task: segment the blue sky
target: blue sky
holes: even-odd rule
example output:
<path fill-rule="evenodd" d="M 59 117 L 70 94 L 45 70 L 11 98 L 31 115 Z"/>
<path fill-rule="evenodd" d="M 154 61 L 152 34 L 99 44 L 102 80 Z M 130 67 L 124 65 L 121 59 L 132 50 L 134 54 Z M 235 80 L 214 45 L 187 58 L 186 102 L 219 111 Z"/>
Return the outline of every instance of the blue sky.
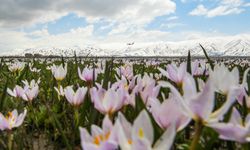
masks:
<path fill-rule="evenodd" d="M 97 0 L 90 1 L 86 0 L 74 0 L 70 1 L 64 0 L 53 1 L 47 0 L 42 0 L 38 3 L 31 0 L 27 0 L 24 2 L 14 0 L 2 2 L 2 7 L 0 7 L 0 34 L 5 37 L 0 39 L 0 48 L 5 50 L 12 49 L 19 49 L 39 47 L 68 47 L 90 45 L 111 46 L 124 45 L 128 42 L 134 41 L 138 43 L 158 42 L 167 41 L 179 41 L 196 38 L 223 36 L 229 36 L 243 34 L 249 34 L 250 28 L 250 1 L 248 0 L 151 0 L 140 0 L 136 1 L 130 0 L 105 0 L 101 1 Z M 12 9 L 16 11 L 8 11 Z"/>

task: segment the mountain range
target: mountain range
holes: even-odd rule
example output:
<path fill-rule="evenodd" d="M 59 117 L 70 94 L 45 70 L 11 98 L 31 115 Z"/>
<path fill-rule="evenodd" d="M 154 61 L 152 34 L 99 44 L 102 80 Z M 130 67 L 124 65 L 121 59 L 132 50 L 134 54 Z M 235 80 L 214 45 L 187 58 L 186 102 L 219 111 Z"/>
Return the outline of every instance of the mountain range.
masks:
<path fill-rule="evenodd" d="M 103 49 L 97 46 L 93 46 L 79 47 L 76 46 L 71 48 L 58 48 L 52 47 L 48 48 L 34 48 L 26 49 L 19 52 L 14 55 L 24 56 L 26 54 L 38 54 L 46 56 L 50 55 L 57 56 L 74 56 L 74 52 L 78 56 L 187 56 L 189 50 L 192 56 L 204 56 L 203 52 L 199 44 L 201 44 L 207 51 L 208 55 L 213 56 L 250 56 L 250 39 L 248 36 L 240 35 L 242 36 L 225 37 L 209 38 L 205 39 L 189 40 L 177 42 L 161 42 L 149 44 L 145 44 L 145 46 L 138 46 L 136 42 L 132 44 L 127 44 L 122 48 L 114 49 Z"/>

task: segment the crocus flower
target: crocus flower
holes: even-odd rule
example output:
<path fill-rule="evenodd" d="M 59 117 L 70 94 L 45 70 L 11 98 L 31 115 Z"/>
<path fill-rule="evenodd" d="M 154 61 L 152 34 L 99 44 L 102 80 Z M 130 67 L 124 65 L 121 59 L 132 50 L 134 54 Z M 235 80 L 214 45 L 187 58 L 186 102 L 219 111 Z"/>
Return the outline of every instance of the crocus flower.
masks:
<path fill-rule="evenodd" d="M 131 65 L 124 65 L 126 66 L 121 66 L 121 67 L 116 69 L 117 74 L 121 77 L 123 76 L 124 77 L 129 80 L 131 80 L 133 77 L 133 66 Z"/>
<path fill-rule="evenodd" d="M 59 66 L 53 64 L 53 66 L 51 66 L 51 70 L 53 75 L 57 81 L 61 81 L 66 77 L 67 71 L 67 66 L 66 64 L 64 68 L 62 64 Z"/>
<path fill-rule="evenodd" d="M 29 67 L 31 72 L 36 72 L 37 73 L 41 71 L 41 69 L 38 69 L 33 66 L 34 64 L 33 63 L 29 63 Z"/>
<path fill-rule="evenodd" d="M 155 98 L 157 97 L 159 93 L 160 87 L 159 85 L 156 85 L 156 81 L 151 77 L 146 74 L 141 79 L 140 75 L 137 80 L 137 85 L 135 87 L 135 93 L 138 92 L 139 92 L 142 99 L 145 104 L 149 103 L 148 102 L 148 99 L 151 98 Z"/>
<path fill-rule="evenodd" d="M 72 87 L 73 86 L 67 86 L 64 90 L 65 96 L 69 103 L 75 106 L 79 106 L 83 101 L 87 92 L 88 89 L 85 87 L 79 87 L 75 93 Z"/>
<path fill-rule="evenodd" d="M 151 98 L 155 98 L 157 97 L 159 93 L 160 87 L 159 85 L 155 85 L 155 83 L 150 83 L 150 84 L 144 87 L 140 93 L 142 99 L 145 104 L 148 104 L 148 99 Z"/>
<path fill-rule="evenodd" d="M 196 88 L 196 84 L 193 78 L 190 74 L 187 74 L 186 78 L 184 79 L 183 86 L 183 95 L 179 93 L 177 89 L 174 86 L 167 82 L 160 82 L 158 83 L 164 87 L 168 87 L 176 98 L 176 100 L 182 108 L 181 109 L 185 114 L 192 118 L 196 121 L 200 121 L 205 125 L 206 125 L 212 122 L 216 122 L 222 119 L 224 115 L 235 101 L 236 96 L 239 92 L 239 90 L 235 89 L 231 89 L 227 95 L 227 99 L 222 106 L 218 109 L 214 111 L 213 112 L 214 106 L 214 93 L 215 89 L 212 85 L 212 81 L 208 80 L 205 84 L 203 88 L 199 87 L 200 91 L 199 93 Z"/>
<path fill-rule="evenodd" d="M 149 99 L 150 111 L 152 114 L 154 119 L 161 128 L 166 129 L 172 124 L 175 123 L 177 131 L 181 130 L 186 127 L 191 120 L 191 118 L 184 114 L 176 101 L 175 97 L 170 93 L 168 99 L 163 98 L 163 102 L 161 104 L 160 101 L 156 98 L 151 98 Z"/>
<path fill-rule="evenodd" d="M 11 130 L 12 128 L 19 127 L 23 122 L 27 112 L 26 108 L 24 111 L 24 112 L 19 115 L 18 114 L 17 110 L 16 109 L 14 110 L 13 111 L 8 113 L 6 117 L 5 118 L 1 112 L 0 115 L 0 129 L 3 130 Z"/>
<path fill-rule="evenodd" d="M 193 62 L 191 62 L 191 67 L 192 75 L 194 76 L 196 76 L 205 75 L 203 74 L 208 75 L 209 71 L 208 73 L 208 67 L 206 67 L 206 62 L 203 60 L 196 60 Z"/>
<path fill-rule="evenodd" d="M 122 108 L 123 105 L 127 98 L 127 91 L 123 88 L 121 87 L 117 89 L 110 88 L 107 90 L 106 90 L 101 87 L 95 88 L 97 87 L 94 87 L 90 89 L 90 91 L 91 99 L 94 104 L 94 107 L 102 113 L 105 114 L 112 114 Z"/>
<path fill-rule="evenodd" d="M 98 74 L 100 73 L 99 69 L 95 69 L 86 67 L 81 71 L 79 67 L 78 68 L 78 74 L 81 80 L 88 82 L 90 82 L 97 79 Z"/>
<path fill-rule="evenodd" d="M 34 68 L 30 68 L 30 71 L 33 72 L 39 73 L 41 70 L 41 69 Z"/>
<path fill-rule="evenodd" d="M 16 85 L 14 89 L 12 90 L 8 88 L 7 89 L 7 93 L 12 96 L 16 98 L 18 98 L 16 97 L 22 98 L 23 94 L 24 94 L 24 90 L 21 86 L 17 85 Z"/>
<path fill-rule="evenodd" d="M 116 135 L 112 122 L 110 120 L 106 114 L 102 124 L 102 129 L 99 127 L 95 125 L 92 125 L 91 128 L 91 136 L 88 132 L 87 129 L 83 128 L 80 127 L 80 133 L 81 141 L 81 145 L 84 150 L 116 150 L 118 147 L 118 145 L 115 139 Z"/>
<path fill-rule="evenodd" d="M 40 82 L 40 77 L 36 82 L 33 78 L 29 83 L 27 80 L 22 80 L 22 82 L 25 86 L 32 87 L 37 86 Z"/>
<path fill-rule="evenodd" d="M 8 67 L 8 69 L 12 72 L 18 72 L 23 70 L 25 66 L 25 63 L 23 62 L 14 62 L 16 63 L 11 63 Z"/>
<path fill-rule="evenodd" d="M 185 76 L 186 72 L 187 74 L 186 69 L 186 62 L 183 62 L 183 64 L 182 62 L 178 68 L 175 64 L 171 63 L 173 64 L 168 64 L 167 66 L 167 70 L 165 71 L 164 69 L 160 68 L 159 69 L 160 72 L 169 79 L 174 82 L 178 85 L 181 85 Z"/>
<path fill-rule="evenodd" d="M 64 90 L 64 89 L 60 84 L 59 89 L 56 87 L 54 87 L 54 88 L 58 94 L 60 96 L 64 96 L 65 95 Z"/>
<path fill-rule="evenodd" d="M 38 84 L 40 83 L 40 79 L 37 80 L 39 81 L 32 80 L 30 83 L 26 80 L 21 82 L 25 83 L 24 84 L 24 87 L 18 86 L 20 85 L 16 85 L 14 89 L 12 90 L 8 88 L 7 90 L 8 94 L 14 97 L 18 97 L 23 99 L 27 101 L 31 101 L 35 98 L 37 97 L 39 91 L 39 87 Z"/>
<path fill-rule="evenodd" d="M 239 103 L 239 104 L 243 105 L 243 98 L 245 98 L 246 102 L 248 108 L 250 108 L 250 99 L 248 85 L 247 80 L 247 76 L 249 72 L 250 68 L 249 68 L 246 70 L 245 71 L 243 76 L 243 80 L 240 86 L 241 86 L 241 91 L 237 98 L 237 99 Z"/>
<path fill-rule="evenodd" d="M 33 87 L 28 87 L 25 91 L 23 96 L 22 97 L 23 99 L 27 101 L 31 101 L 35 98 L 36 98 L 39 92 L 39 86 L 38 85 Z"/>
<path fill-rule="evenodd" d="M 158 80 L 162 78 L 162 74 L 160 73 L 155 73 L 154 76 L 156 80 Z"/>
<path fill-rule="evenodd" d="M 36 98 L 39 92 L 39 86 L 38 84 L 40 83 L 40 79 L 37 80 L 39 81 L 35 81 L 34 78 L 29 84 L 27 80 L 23 81 L 24 85 L 25 84 L 24 88 L 24 92 L 22 96 L 23 99 L 27 101 L 31 101 L 35 98 Z"/>
<path fill-rule="evenodd" d="M 137 92 L 141 91 L 143 88 L 149 85 L 154 83 L 155 84 L 156 83 L 154 79 L 152 78 L 154 77 L 149 76 L 146 72 L 142 78 L 141 75 L 138 75 L 137 78 L 137 84 L 135 88 L 137 89 Z"/>
<path fill-rule="evenodd" d="M 112 87 L 114 85 L 115 87 L 115 84 L 119 84 L 117 85 L 121 84 L 126 85 L 126 89 L 127 87 L 130 91 L 135 87 L 135 83 L 138 76 L 137 75 L 133 76 L 131 79 L 127 79 L 127 78 L 123 76 L 120 78 L 116 76 L 115 75 L 117 82 L 115 83 L 113 83 Z"/>
<path fill-rule="evenodd" d="M 176 132 L 175 129 L 175 125 L 171 125 L 163 134 L 162 136 L 156 143 L 152 149 L 152 144 L 154 140 L 154 132 L 152 124 L 148 115 L 146 111 L 144 110 L 143 110 L 134 121 L 133 125 L 131 125 L 121 113 L 120 113 L 115 125 L 117 133 L 119 145 L 120 146 L 122 150 L 152 150 L 150 149 L 157 150 L 166 150 L 170 149 L 174 140 Z"/>
<path fill-rule="evenodd" d="M 134 76 L 131 80 L 127 80 L 126 78 L 122 76 L 122 79 L 118 79 L 117 77 L 117 82 L 113 83 L 111 88 L 116 89 L 120 89 L 118 88 L 124 89 L 125 93 L 126 96 L 124 97 L 127 97 L 125 101 L 124 102 L 125 105 L 131 105 L 135 107 L 135 95 L 137 91 L 137 89 L 135 89 L 135 83 L 137 76 Z"/>
<path fill-rule="evenodd" d="M 216 91 L 222 94 L 227 95 L 227 94 L 230 90 L 230 88 L 240 87 L 239 80 L 239 72 L 237 67 L 233 68 L 234 69 L 230 72 L 228 68 L 223 64 L 219 65 L 220 64 L 216 64 L 213 70 L 211 69 L 210 68 L 209 77 L 212 81 L 213 86 L 214 86 Z"/>
<path fill-rule="evenodd" d="M 250 142 L 250 114 L 248 114 L 245 120 L 245 123 L 242 119 L 241 116 L 235 107 L 234 109 L 233 107 L 233 113 L 232 111 L 231 117 L 228 123 L 224 123 L 222 122 L 210 124 L 209 126 L 219 133 L 219 138 L 226 140 L 235 141 L 242 143 Z"/>

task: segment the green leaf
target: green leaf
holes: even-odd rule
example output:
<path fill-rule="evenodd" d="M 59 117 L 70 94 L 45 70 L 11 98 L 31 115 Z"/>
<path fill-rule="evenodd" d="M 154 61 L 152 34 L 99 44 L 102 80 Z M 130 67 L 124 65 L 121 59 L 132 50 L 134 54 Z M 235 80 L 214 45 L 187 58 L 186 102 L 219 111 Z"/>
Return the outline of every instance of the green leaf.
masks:
<path fill-rule="evenodd" d="M 203 51 L 205 56 L 209 63 L 211 68 L 212 68 L 213 71 L 214 68 L 214 64 L 212 63 L 214 63 L 209 57 L 204 47 L 200 44 L 199 44 Z"/>
<path fill-rule="evenodd" d="M 192 74 L 191 61 L 191 56 L 190 51 L 188 51 L 187 64 L 187 72 L 191 74 Z"/>

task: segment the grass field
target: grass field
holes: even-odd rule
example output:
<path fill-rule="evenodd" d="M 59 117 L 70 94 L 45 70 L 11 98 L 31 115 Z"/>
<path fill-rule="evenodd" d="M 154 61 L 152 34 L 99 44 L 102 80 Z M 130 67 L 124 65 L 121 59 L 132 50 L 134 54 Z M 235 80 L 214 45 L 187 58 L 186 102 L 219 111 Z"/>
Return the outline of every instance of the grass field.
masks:
<path fill-rule="evenodd" d="M 172 58 L 163 57 L 159 58 L 115 58 L 111 57 L 103 58 L 79 57 L 66 58 L 62 57 L 56 58 L 21 58 L 6 57 L 1 59 L 0 68 L 0 120 L 0 149 L 120 149 L 156 149 L 160 150 L 173 149 L 250 149 L 250 118 L 249 113 L 250 109 L 249 86 L 250 78 L 248 74 L 249 62 L 247 57 L 237 58 L 193 58 L 189 56 Z"/>

